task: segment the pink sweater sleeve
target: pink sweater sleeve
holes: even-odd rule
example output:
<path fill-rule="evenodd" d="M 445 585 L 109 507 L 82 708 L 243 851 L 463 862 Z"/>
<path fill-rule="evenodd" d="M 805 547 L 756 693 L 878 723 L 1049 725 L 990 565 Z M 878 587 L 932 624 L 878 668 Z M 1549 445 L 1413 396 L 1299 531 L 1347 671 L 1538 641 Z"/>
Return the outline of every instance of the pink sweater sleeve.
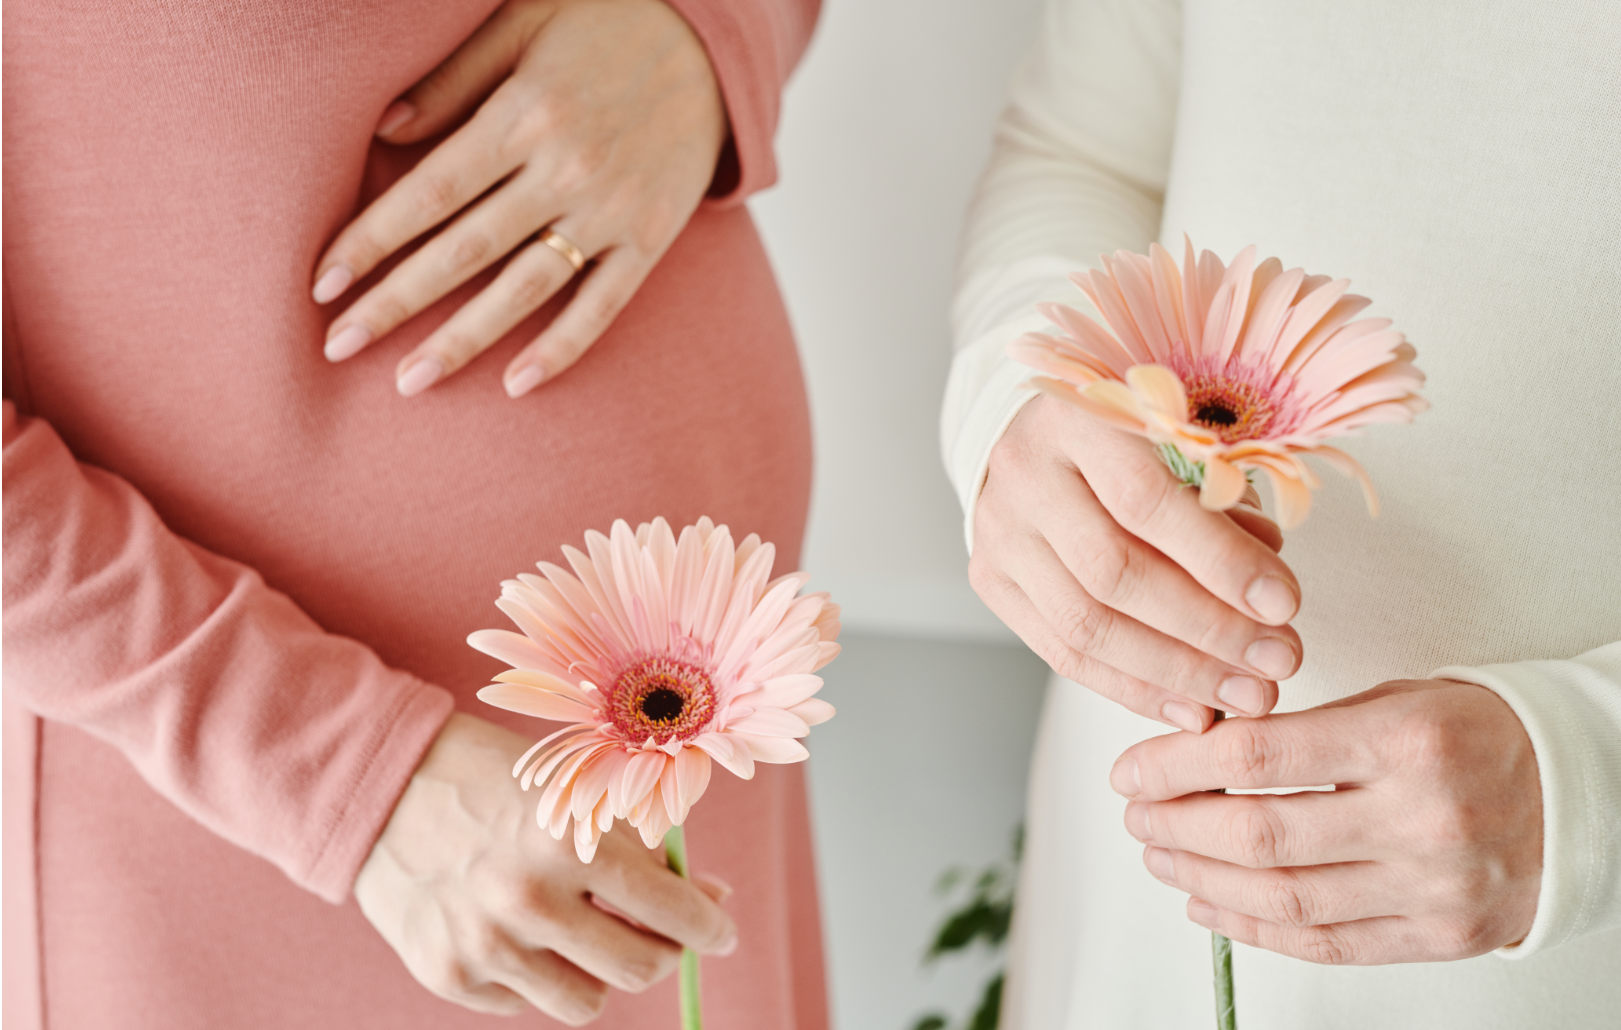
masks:
<path fill-rule="evenodd" d="M 726 206 L 742 203 L 749 195 L 775 183 L 777 172 L 773 146 L 783 86 L 806 49 L 819 12 L 820 0 L 669 0 L 672 6 L 688 21 L 706 48 L 720 84 L 733 132 L 711 189 L 711 201 Z"/>
<path fill-rule="evenodd" d="M 277 865 L 299 884 L 334 903 L 342 901 L 400 793 L 453 706 L 449 693 L 384 665 L 372 651 L 354 640 L 325 633 L 286 596 L 269 588 L 255 571 L 204 550 L 171 533 L 143 497 L 123 479 L 77 462 L 48 423 L 20 416 L 9 399 L 4 405 L 4 688 L 42 718 L 75 726 L 119 748 L 153 787 L 212 831 Z"/>

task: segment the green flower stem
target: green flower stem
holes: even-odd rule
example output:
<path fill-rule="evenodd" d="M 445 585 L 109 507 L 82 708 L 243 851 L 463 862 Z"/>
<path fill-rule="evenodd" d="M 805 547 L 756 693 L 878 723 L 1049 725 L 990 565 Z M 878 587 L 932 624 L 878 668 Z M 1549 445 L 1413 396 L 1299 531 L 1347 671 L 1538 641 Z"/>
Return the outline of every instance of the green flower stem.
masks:
<path fill-rule="evenodd" d="M 679 977 L 679 1005 L 683 1030 L 702 1030 L 701 1004 L 698 954 L 691 949 L 683 949 Z M 675 825 L 665 834 L 666 857 L 669 868 L 684 878 L 690 879 L 684 833 L 681 827 Z"/>
<path fill-rule="evenodd" d="M 1216 1030 L 1233 1030 L 1237 1029 L 1232 962 L 1232 945 L 1230 940 L 1218 932 L 1212 931 L 1212 952 L 1216 1017 Z M 1227 713 L 1219 709 L 1214 711 L 1214 720 L 1222 720 Z M 1216 793 L 1225 793 L 1225 789 L 1216 789 Z"/>
<path fill-rule="evenodd" d="M 1217 1030 L 1237 1030 L 1232 965 L 1232 945 L 1229 939 L 1217 932 L 1212 932 L 1212 953 L 1213 959 Z"/>

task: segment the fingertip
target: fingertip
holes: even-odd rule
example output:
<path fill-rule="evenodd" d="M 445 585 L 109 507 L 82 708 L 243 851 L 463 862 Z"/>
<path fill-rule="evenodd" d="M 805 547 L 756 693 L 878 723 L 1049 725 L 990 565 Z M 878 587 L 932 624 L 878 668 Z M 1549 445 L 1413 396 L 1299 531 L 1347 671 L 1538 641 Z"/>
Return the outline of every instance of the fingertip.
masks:
<path fill-rule="evenodd" d="M 371 333 L 364 325 L 352 324 L 333 336 L 325 345 L 323 353 L 327 361 L 335 363 L 343 361 L 355 355 L 371 342 Z"/>
<path fill-rule="evenodd" d="M 724 903 L 734 892 L 734 888 L 723 879 L 708 873 L 694 874 L 693 882 L 718 904 Z"/>
<path fill-rule="evenodd" d="M 1292 619 L 1298 610 L 1300 601 L 1298 593 L 1280 577 L 1270 574 L 1264 574 L 1255 578 L 1245 590 L 1245 601 L 1260 621 L 1269 625 L 1282 625 Z"/>
<path fill-rule="evenodd" d="M 531 364 L 513 373 L 509 374 L 505 381 L 504 387 L 509 398 L 516 399 L 523 396 L 538 386 L 546 377 L 545 371 L 539 364 Z"/>
<path fill-rule="evenodd" d="M 1219 912 L 1214 906 L 1200 898 L 1190 898 L 1187 907 L 1187 914 L 1189 919 L 1199 925 L 1213 931 L 1219 931 Z"/>
<path fill-rule="evenodd" d="M 1210 724 L 1208 709 L 1185 702 L 1169 701 L 1162 706 L 1161 717 L 1164 721 L 1182 730 L 1193 733 L 1201 733 Z"/>
<path fill-rule="evenodd" d="M 1141 783 L 1138 763 L 1134 756 L 1127 755 L 1118 760 L 1110 774 L 1110 782 L 1112 789 L 1123 796 L 1132 798 L 1141 792 Z"/>
<path fill-rule="evenodd" d="M 342 295 L 354 281 L 354 274 L 347 266 L 339 264 L 331 267 L 319 278 L 312 290 L 312 297 L 317 304 L 326 304 Z"/>
<path fill-rule="evenodd" d="M 417 108 L 412 104 L 402 99 L 395 101 L 385 110 L 380 118 L 375 132 L 378 137 L 387 139 L 395 134 L 408 123 L 415 119 L 418 113 Z"/>

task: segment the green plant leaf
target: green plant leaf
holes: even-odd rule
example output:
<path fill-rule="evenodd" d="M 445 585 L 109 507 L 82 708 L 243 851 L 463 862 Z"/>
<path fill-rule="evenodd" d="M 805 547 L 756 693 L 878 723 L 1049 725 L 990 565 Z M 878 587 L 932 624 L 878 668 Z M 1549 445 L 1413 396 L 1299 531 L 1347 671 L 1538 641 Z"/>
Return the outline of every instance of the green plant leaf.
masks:
<path fill-rule="evenodd" d="M 999 972 L 985 987 L 979 1006 L 968 1023 L 967 1030 L 997 1030 L 999 1019 L 1005 974 Z"/>
<path fill-rule="evenodd" d="M 920 1018 L 913 1025 L 912 1030 L 945 1030 L 949 1022 L 944 1015 L 937 1013 L 931 1013 Z"/>

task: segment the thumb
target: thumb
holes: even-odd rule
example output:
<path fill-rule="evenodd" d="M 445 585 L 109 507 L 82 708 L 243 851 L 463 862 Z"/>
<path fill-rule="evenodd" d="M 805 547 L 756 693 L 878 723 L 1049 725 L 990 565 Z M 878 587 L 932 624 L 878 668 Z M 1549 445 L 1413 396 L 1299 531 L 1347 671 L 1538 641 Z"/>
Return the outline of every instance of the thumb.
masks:
<path fill-rule="evenodd" d="M 434 135 L 465 118 L 487 96 L 510 75 L 531 40 L 551 15 L 550 5 L 515 5 L 510 3 L 502 6 L 444 61 L 388 107 L 379 119 L 375 135 L 388 142 L 401 145 L 414 143 Z"/>

